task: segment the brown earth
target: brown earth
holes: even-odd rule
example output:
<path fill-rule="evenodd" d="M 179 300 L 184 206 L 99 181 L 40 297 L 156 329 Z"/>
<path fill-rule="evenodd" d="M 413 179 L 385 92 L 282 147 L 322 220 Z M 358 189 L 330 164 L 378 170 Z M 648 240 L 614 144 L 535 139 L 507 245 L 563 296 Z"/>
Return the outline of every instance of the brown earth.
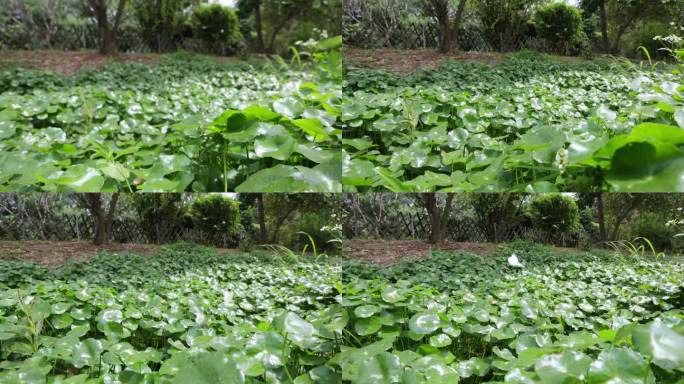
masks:
<path fill-rule="evenodd" d="M 427 257 L 432 250 L 459 251 L 469 252 L 481 255 L 485 255 L 493 253 L 497 248 L 498 244 L 459 242 L 449 242 L 436 246 L 420 240 L 348 240 L 343 242 L 343 255 L 345 258 L 356 259 L 382 266 L 387 266 L 395 264 L 404 259 L 422 259 Z"/>
<path fill-rule="evenodd" d="M 435 69 L 441 67 L 446 61 L 458 61 L 475 62 L 493 65 L 502 61 L 507 55 L 506 53 L 488 52 L 473 52 L 455 51 L 450 54 L 445 55 L 435 50 L 423 49 L 409 50 L 387 49 L 377 49 L 373 50 L 350 48 L 345 48 L 344 53 L 345 64 L 351 66 L 365 68 L 381 69 L 400 74 L 408 74 L 413 72 L 420 68 Z M 575 57 L 556 56 L 561 62 L 582 61 L 583 59 Z"/>
<path fill-rule="evenodd" d="M 53 71 L 63 75 L 71 75 L 83 69 L 98 69 L 112 62 L 131 62 L 142 63 L 150 66 L 154 66 L 160 61 L 161 55 L 157 54 L 126 54 L 120 53 L 113 56 L 103 56 L 95 51 L 66 51 L 44 50 L 38 50 L 34 51 L 0 51 L 0 69 L 4 67 L 16 67 L 45 70 Z"/>
<path fill-rule="evenodd" d="M 62 264 L 71 259 L 81 261 L 88 260 L 92 258 L 102 251 L 114 253 L 127 252 L 145 255 L 153 255 L 159 247 L 154 245 L 130 244 L 122 244 L 114 243 L 104 246 L 96 246 L 91 243 L 75 241 L 69 242 L 37 241 L 0 241 L 0 257 L 11 260 L 33 262 L 49 266 L 57 266 Z"/>
<path fill-rule="evenodd" d="M 81 261 L 90 260 L 100 252 L 105 251 L 111 253 L 116 253 L 127 252 L 145 256 L 152 256 L 158 252 L 160 245 L 140 244 L 129 244 L 111 243 L 105 246 L 96 246 L 89 242 L 79 241 L 67 241 L 63 242 L 49 241 L 0 241 L 0 257 L 9 260 L 32 262 L 52 267 L 58 266 L 63 264 L 68 260 L 76 260 Z M 220 254 L 231 254 L 238 253 L 241 251 L 234 249 L 215 249 Z"/>
<path fill-rule="evenodd" d="M 141 63 L 150 66 L 158 65 L 164 55 L 155 53 L 135 54 L 118 53 L 111 56 L 104 56 L 93 50 L 77 51 L 40 50 L 32 51 L 11 50 L 13 51 L 0 51 L 0 70 L 7 68 L 22 68 L 52 71 L 64 75 L 72 75 L 83 69 L 99 69 L 112 62 L 133 63 Z M 261 55 L 253 55 L 245 60 L 238 57 L 217 57 L 211 56 L 213 60 L 221 64 L 245 62 L 252 63 L 260 63 L 267 59 Z"/>
<path fill-rule="evenodd" d="M 396 73 L 403 74 L 411 73 L 421 68 L 435 69 L 441 67 L 446 61 L 466 61 L 490 64 L 496 64 L 506 56 L 500 53 L 478 52 L 454 52 L 448 55 L 442 54 L 436 50 L 420 49 L 414 50 L 380 49 L 373 50 L 349 48 L 345 48 L 344 53 L 345 64 L 351 66 L 365 68 L 381 69 Z"/>

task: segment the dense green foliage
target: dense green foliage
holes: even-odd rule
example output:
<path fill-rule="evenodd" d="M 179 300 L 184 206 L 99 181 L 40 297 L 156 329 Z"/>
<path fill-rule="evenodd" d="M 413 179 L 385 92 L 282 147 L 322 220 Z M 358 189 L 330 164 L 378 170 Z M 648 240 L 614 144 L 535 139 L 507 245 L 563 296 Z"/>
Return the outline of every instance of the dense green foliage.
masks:
<path fill-rule="evenodd" d="M 103 254 L 90 262 L 68 264 L 55 270 L 19 263 L 0 262 L 0 383 L 32 383 L 57 382 L 81 383 L 114 382 L 217 383 L 218 378 L 230 383 L 257 382 L 289 382 L 291 377 L 330 374 L 325 367 L 315 368 L 339 348 L 340 328 L 343 324 L 335 285 L 339 280 L 339 267 L 321 262 L 313 263 L 300 260 L 281 260 L 265 256 L 243 255 L 219 255 L 207 249 L 178 245 L 165 248 L 155 257 Z"/>
<path fill-rule="evenodd" d="M 656 35 L 667 36 L 681 34 L 681 27 L 684 22 L 684 0 L 589 0 L 573 1 L 551 0 L 482 0 L 462 2 L 458 0 L 431 1 L 419 0 L 347 0 L 345 4 L 344 33 L 346 43 L 353 47 L 372 49 L 386 47 L 402 49 L 427 48 L 442 48 L 444 26 L 439 21 L 448 18 L 453 30 L 453 47 L 463 51 L 492 51 L 508 52 L 523 49 L 532 49 L 554 54 L 590 56 L 595 53 L 607 53 L 642 59 L 642 52 L 632 49 L 634 43 L 651 39 Z M 658 33 L 648 35 L 655 24 L 659 24 Z M 442 7 L 432 7 L 437 3 L 442 3 Z"/>
<path fill-rule="evenodd" d="M 484 257 L 465 253 L 436 253 L 424 261 L 403 262 L 390 268 L 374 268 L 364 264 L 351 263 L 342 270 L 346 282 L 342 304 L 350 315 L 345 334 L 351 347 L 334 357 L 331 363 L 340 364 L 343 379 L 360 383 L 372 378 L 381 383 L 503 383 L 676 383 L 684 377 L 684 314 L 680 309 L 684 303 L 684 264 L 679 260 L 650 260 L 619 257 L 604 253 L 557 254 L 551 250 L 527 244 L 520 244 L 503 248 L 494 255 Z M 510 267 L 506 259 L 516 253 L 525 267 L 519 268 Z"/>
<path fill-rule="evenodd" d="M 579 209 L 574 199 L 570 196 L 559 194 L 537 194 L 532 196 L 527 208 L 527 211 L 535 227 L 549 233 L 571 233 L 578 229 L 579 225 Z"/>
<path fill-rule="evenodd" d="M 213 48 L 214 52 L 219 54 L 225 51 L 226 46 L 230 47 L 235 45 L 240 39 L 240 34 L 238 26 L 238 18 L 234 10 L 215 3 L 208 5 L 200 6 L 193 8 L 191 23 L 194 35 L 210 44 Z"/>
<path fill-rule="evenodd" d="M 197 198 L 192 204 L 190 208 L 190 213 L 193 219 L 194 226 L 208 233 L 225 234 L 232 236 L 236 235 L 241 228 L 239 207 L 240 205 L 236 200 L 220 195 L 209 195 Z"/>
<path fill-rule="evenodd" d="M 341 35 L 341 22 L 342 0 L 241 0 L 232 2 L 232 8 L 227 7 L 222 10 L 216 5 L 210 5 L 208 0 L 125 0 L 119 27 L 116 32 L 118 49 L 127 52 L 171 52 L 184 49 L 200 52 L 213 51 L 222 54 L 230 54 L 247 51 L 251 52 L 284 54 L 299 41 L 318 39 L 324 34 L 328 36 Z M 100 48 L 99 24 L 91 2 L 80 0 L 3 0 L 0 10 L 0 49 L 34 49 L 79 50 Z M 106 6 L 110 26 L 114 24 L 119 1 L 109 0 L 102 2 L 96 1 Z M 193 27 L 193 13 L 203 13 L 207 29 Z M 223 46 L 209 43 L 217 38 L 223 40 L 228 37 L 237 44 Z M 226 23 L 223 29 L 218 23 Z"/>
<path fill-rule="evenodd" d="M 645 48 L 648 52 L 652 59 L 664 59 L 669 58 L 669 53 L 663 49 L 670 48 L 664 41 L 654 39 L 657 37 L 664 37 L 672 35 L 672 27 L 660 21 L 650 21 L 652 22 L 644 23 L 642 27 L 627 36 L 626 47 L 630 52 L 637 52 L 643 55 L 641 47 Z"/>
<path fill-rule="evenodd" d="M 552 383 L 605 383 L 625 381 L 632 383 L 678 383 L 684 376 L 684 284 L 684 265 L 680 259 L 661 257 L 657 261 L 641 255 L 619 256 L 605 252 L 563 253 L 526 243 L 506 245 L 488 257 L 465 253 L 435 253 L 423 261 L 405 261 L 384 269 L 357 262 L 345 262 L 342 268 L 324 261 L 312 263 L 302 259 L 249 255 L 218 255 L 210 250 L 186 245 L 167 246 L 155 257 L 103 254 L 90 262 L 69 263 L 53 270 L 26 263 L 0 261 L 0 382 L 39 382 L 68 379 L 73 383 L 110 381 L 179 383 L 183 382 L 214 383 L 222 377 L 232 383 L 292 382 L 297 383 Z M 522 266 L 509 262 L 515 254 Z"/>
<path fill-rule="evenodd" d="M 21 70 L 0 72 L 0 191 L 155 191 L 322 192 L 340 190 L 340 132 L 336 126 L 340 110 L 340 57 L 338 39 L 322 42 L 313 62 L 289 67 L 284 63 L 255 66 L 244 64 L 218 64 L 208 58 L 184 55 L 169 56 L 155 68 L 132 64 L 111 64 L 101 71 L 88 71 L 71 77 Z"/>
<path fill-rule="evenodd" d="M 409 76 L 400 76 L 374 70 L 350 69 L 345 79 L 346 98 L 343 109 L 345 159 L 343 163 L 343 177 L 346 190 L 441 191 L 640 191 L 683 191 L 684 187 L 677 181 L 683 169 L 684 155 L 680 147 L 684 142 L 684 113 L 681 107 L 681 75 L 658 71 L 645 71 L 621 62 L 595 62 L 563 63 L 542 55 L 522 51 L 496 66 L 457 62 L 448 63 L 438 70 L 421 70 Z"/>
<path fill-rule="evenodd" d="M 528 34 L 529 24 L 531 23 L 535 8 L 546 0 L 479 0 L 481 1 L 472 2 L 475 14 L 481 26 L 481 33 L 489 44 L 498 50 L 506 51 L 512 49 L 517 49 L 516 42 Z"/>
<path fill-rule="evenodd" d="M 172 47 L 172 41 L 181 39 L 188 23 L 188 19 L 191 13 L 183 12 L 197 2 L 197 0 L 159 0 L 155 1 L 141 0 L 133 0 L 131 4 L 132 10 L 140 29 L 139 33 L 148 46 L 159 52 L 162 52 Z"/>
<path fill-rule="evenodd" d="M 633 222 L 629 229 L 629 237 L 632 239 L 639 237 L 647 238 L 657 250 L 668 249 L 676 249 L 681 251 L 682 247 L 681 237 L 677 236 L 679 232 L 676 227 L 666 225 L 668 219 L 658 212 L 641 212 L 638 216 L 634 218 Z"/>
<path fill-rule="evenodd" d="M 342 10 L 342 0 L 240 0 L 237 4 L 237 11 L 241 21 L 241 31 L 253 49 L 259 52 L 278 52 L 283 53 L 299 43 L 324 36 L 341 35 L 342 26 L 340 22 Z M 260 25 L 257 20 L 261 21 Z"/>
<path fill-rule="evenodd" d="M 552 3 L 538 8 L 534 19 L 536 32 L 542 37 L 547 39 L 555 43 L 562 42 L 574 43 L 582 37 L 583 27 L 583 23 L 582 16 L 578 8 L 572 6 L 564 3 Z"/>

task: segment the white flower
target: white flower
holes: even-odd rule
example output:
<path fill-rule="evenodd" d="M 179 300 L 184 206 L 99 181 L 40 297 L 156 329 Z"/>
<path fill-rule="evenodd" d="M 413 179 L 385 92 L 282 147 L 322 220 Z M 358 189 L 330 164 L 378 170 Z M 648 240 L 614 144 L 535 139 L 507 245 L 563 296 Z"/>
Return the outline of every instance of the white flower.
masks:
<path fill-rule="evenodd" d="M 516 254 L 514 252 L 508 259 L 508 264 L 513 267 L 516 268 L 524 268 L 524 266 L 519 260 Z"/>

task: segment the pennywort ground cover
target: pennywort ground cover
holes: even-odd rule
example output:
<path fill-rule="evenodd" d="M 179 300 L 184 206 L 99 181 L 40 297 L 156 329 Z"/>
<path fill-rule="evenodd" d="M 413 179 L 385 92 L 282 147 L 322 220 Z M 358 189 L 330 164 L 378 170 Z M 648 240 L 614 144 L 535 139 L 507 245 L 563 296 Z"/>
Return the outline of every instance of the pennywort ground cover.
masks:
<path fill-rule="evenodd" d="M 247 255 L 217 255 L 214 251 L 199 247 L 179 245 L 166 247 L 155 257 L 103 254 L 90 262 L 72 263 L 51 271 L 34 265 L 0 261 L 0 372 L 0 383 L 92 383 L 113 382 L 224 383 L 289 382 L 302 375 L 307 378 L 333 375 L 332 371 L 319 365 L 339 349 L 342 321 L 338 288 L 340 269 L 333 263 L 275 259 L 271 256 Z"/>
<path fill-rule="evenodd" d="M 521 52 L 494 66 L 470 63 L 448 63 L 438 70 L 422 70 L 410 76 L 400 76 L 376 70 L 348 68 L 345 79 L 345 98 L 342 116 L 344 131 L 343 177 L 347 191 L 389 190 L 401 192 L 414 191 L 519 191 L 537 192 L 560 191 L 684 191 L 680 178 L 684 162 L 681 146 L 684 142 L 684 120 L 681 73 L 666 66 L 645 69 L 622 61 L 561 62 L 544 55 Z"/>
<path fill-rule="evenodd" d="M 2 356 L 0 382 L 53 382 L 86 383 L 113 382 L 286 383 L 680 383 L 684 376 L 684 284 L 684 264 L 681 259 L 662 256 L 657 259 L 616 256 L 608 252 L 562 253 L 524 243 L 505 246 L 491 256 L 440 252 L 420 261 L 406 261 L 382 270 L 359 262 L 339 263 L 324 259 L 313 262 L 304 259 L 254 255 L 219 255 L 208 249 L 182 245 L 166 247 L 155 257 L 104 254 L 90 262 L 69 264 L 54 270 L 11 262 L 0 263 L 0 352 Z M 514 253 L 518 263 L 508 263 Z"/>
<path fill-rule="evenodd" d="M 464 253 L 435 253 L 426 260 L 401 263 L 388 269 L 379 269 L 355 262 L 347 264 L 342 273 L 346 282 L 342 304 L 350 318 L 344 332 L 350 346 L 334 357 L 330 363 L 339 364 L 343 381 L 360 382 L 408 383 L 681 383 L 684 376 L 684 283 L 684 264 L 681 259 L 640 260 L 601 253 L 558 254 L 548 249 L 523 244 L 503 248 L 494 255 L 482 256 Z M 509 265 L 508 260 L 514 253 L 523 267 Z"/>
<path fill-rule="evenodd" d="M 341 132 L 337 126 L 341 108 L 341 75 L 339 38 L 320 43 L 311 61 L 286 63 L 281 60 L 257 65 L 217 63 L 211 59 L 185 54 L 170 55 L 154 68 L 139 64 L 112 64 L 100 71 L 87 71 L 70 77 L 25 70 L 11 70 L 0 73 L 0 190 L 8 191 L 137 192 L 227 192 L 341 192 Z"/>

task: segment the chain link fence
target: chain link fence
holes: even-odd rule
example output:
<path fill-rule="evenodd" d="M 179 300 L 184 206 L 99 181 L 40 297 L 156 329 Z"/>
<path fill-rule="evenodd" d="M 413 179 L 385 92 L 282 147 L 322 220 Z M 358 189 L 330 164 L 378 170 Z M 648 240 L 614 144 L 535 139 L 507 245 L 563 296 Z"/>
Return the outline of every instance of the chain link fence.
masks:
<path fill-rule="evenodd" d="M 0 28 L 0 49 L 19 50 L 47 49 L 73 51 L 90 50 L 97 50 L 99 46 L 99 37 L 97 25 L 92 23 L 61 24 L 49 34 L 38 34 L 42 30 L 21 29 L 13 30 L 9 27 Z M 204 53 L 217 52 L 217 48 L 199 39 L 181 34 L 168 35 L 162 34 L 157 34 L 153 36 L 144 36 L 140 29 L 134 26 L 122 26 L 117 34 L 117 44 L 118 52 L 132 54 L 175 52 L 181 50 Z M 241 48 L 232 46 L 220 46 L 221 53 L 233 53 Z"/>
<path fill-rule="evenodd" d="M 120 29 L 117 35 L 117 47 L 119 52 L 128 53 L 173 52 L 181 49 L 194 50 L 206 50 L 201 41 L 194 39 L 176 35 L 172 36 L 167 36 L 160 34 L 152 37 L 144 38 L 138 29 L 130 27 Z M 76 24 L 62 26 L 59 31 L 53 38 L 54 43 L 46 42 L 46 48 L 57 48 L 65 50 L 94 50 L 99 48 L 97 26 L 93 24 Z"/>
<path fill-rule="evenodd" d="M 472 52 L 510 52 L 522 50 L 533 50 L 545 53 L 561 55 L 570 55 L 577 54 L 578 47 L 566 42 L 560 43 L 553 43 L 549 40 L 537 37 L 514 34 L 509 35 L 501 34 L 493 40 L 475 28 L 467 28 L 458 31 L 453 47 L 461 51 Z M 351 47 L 367 49 L 387 48 L 408 49 L 437 49 L 440 44 L 440 35 L 439 28 L 436 24 L 420 22 L 402 24 L 382 33 L 386 37 L 379 39 L 369 39 L 359 36 L 345 36 L 346 44 Z"/>
<path fill-rule="evenodd" d="M 545 231 L 533 228 L 523 223 L 483 223 L 475 218 L 463 217 L 450 217 L 445 229 L 445 240 L 455 242 L 496 243 L 524 240 L 555 245 L 565 247 L 576 247 L 586 243 L 594 243 L 595 239 L 584 238 L 583 235 L 577 236 L 571 236 L 561 233 L 552 235 Z M 428 214 L 424 212 L 406 212 L 398 211 L 391 215 L 392 219 L 379 222 L 371 220 L 367 217 L 355 216 L 349 217 L 345 230 L 345 236 L 351 239 L 368 237 L 389 240 L 406 240 L 411 239 L 424 240 L 429 238 L 430 232 L 430 222 Z"/>
<path fill-rule="evenodd" d="M 402 0 L 381 0 L 370 5 L 363 0 L 346 0 L 344 7 L 344 40 L 347 47 L 370 49 L 392 48 L 397 49 L 437 49 L 440 45 L 440 30 L 438 22 L 434 17 L 424 16 L 424 11 L 419 2 Z M 533 31 L 523 28 L 508 28 L 508 32 L 499 32 L 488 31 L 476 22 L 468 21 L 455 31 L 454 48 L 463 51 L 490 52 L 509 52 L 528 49 L 553 54 L 563 55 L 584 54 L 593 47 L 564 42 L 556 43 L 536 36 Z"/>
<path fill-rule="evenodd" d="M 217 233 L 210 233 L 178 224 L 177 222 L 163 220 L 151 222 L 143 222 L 130 218 L 120 218 L 113 221 L 109 240 L 120 243 L 153 244 L 167 244 L 182 241 L 190 242 L 223 248 L 235 248 L 239 246 L 239 241 L 238 237 Z M 21 218 L 13 221 L 3 222 L 3 227 L 0 231 L 0 239 L 7 240 L 86 241 L 93 240 L 95 233 L 95 224 L 93 216 L 83 213 L 75 213 L 52 216 L 49 221 L 35 220 L 31 223 L 43 222 L 43 225 L 30 225 Z"/>

